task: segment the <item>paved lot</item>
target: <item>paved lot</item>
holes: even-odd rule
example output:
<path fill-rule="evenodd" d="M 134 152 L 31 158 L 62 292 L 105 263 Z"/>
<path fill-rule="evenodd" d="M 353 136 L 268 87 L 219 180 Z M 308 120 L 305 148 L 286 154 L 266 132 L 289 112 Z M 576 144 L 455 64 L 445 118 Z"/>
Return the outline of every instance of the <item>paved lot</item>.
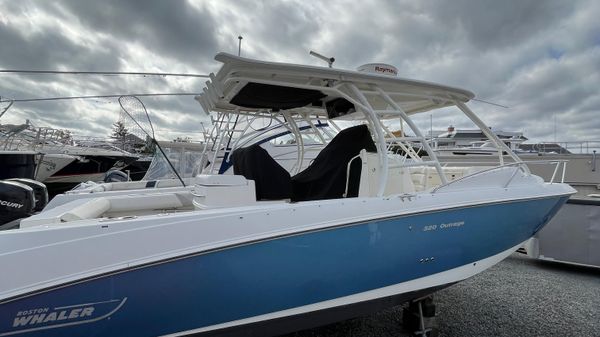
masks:
<path fill-rule="evenodd" d="M 521 254 L 515 253 L 503 262 L 472 278 L 437 293 L 434 297 L 437 308 L 437 323 L 440 337 L 501 336 L 600 336 L 600 269 L 586 268 L 532 260 Z M 354 319 L 310 330 L 303 331 L 288 335 L 286 337 L 324 337 L 343 336 L 362 337 L 373 336 L 384 337 L 391 336 L 400 337 L 409 335 L 401 326 L 401 308 L 397 307 L 380 312 L 368 317 Z"/>

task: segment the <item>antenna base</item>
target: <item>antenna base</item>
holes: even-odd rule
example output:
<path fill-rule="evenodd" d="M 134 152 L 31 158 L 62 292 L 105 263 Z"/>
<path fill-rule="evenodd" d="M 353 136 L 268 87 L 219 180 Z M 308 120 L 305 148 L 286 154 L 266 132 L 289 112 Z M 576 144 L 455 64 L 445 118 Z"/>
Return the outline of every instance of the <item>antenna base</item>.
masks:
<path fill-rule="evenodd" d="M 318 53 L 311 50 L 309 53 L 310 55 L 318 58 L 328 63 L 329 68 L 332 68 L 332 64 L 335 62 L 335 58 L 333 57 L 329 57 L 329 58 L 323 55 Z"/>

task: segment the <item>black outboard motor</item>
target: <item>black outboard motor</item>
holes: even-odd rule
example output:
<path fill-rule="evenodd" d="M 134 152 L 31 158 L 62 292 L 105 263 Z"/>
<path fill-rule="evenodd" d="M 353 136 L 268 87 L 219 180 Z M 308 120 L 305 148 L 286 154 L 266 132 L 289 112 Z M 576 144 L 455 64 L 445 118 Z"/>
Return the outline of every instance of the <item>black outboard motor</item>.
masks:
<path fill-rule="evenodd" d="M 49 200 L 47 187 L 42 183 L 38 181 L 32 179 L 20 178 L 7 179 L 7 181 L 15 181 L 31 187 L 34 191 L 35 205 L 33 212 L 38 212 L 42 211 L 44 207 L 48 204 Z"/>
<path fill-rule="evenodd" d="M 19 225 L 19 220 L 32 215 L 35 205 L 34 190 L 30 187 L 21 183 L 13 181 L 0 181 L 0 229 L 6 229 L 17 228 Z"/>

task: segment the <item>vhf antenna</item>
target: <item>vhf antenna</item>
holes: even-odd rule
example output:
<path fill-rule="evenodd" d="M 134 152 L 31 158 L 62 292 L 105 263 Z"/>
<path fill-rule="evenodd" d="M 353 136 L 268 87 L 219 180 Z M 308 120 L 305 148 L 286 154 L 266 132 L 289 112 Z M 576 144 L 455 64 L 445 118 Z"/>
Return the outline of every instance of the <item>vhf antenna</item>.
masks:
<path fill-rule="evenodd" d="M 329 58 L 323 55 L 318 53 L 311 50 L 309 53 L 310 55 L 318 58 L 328 63 L 329 68 L 332 68 L 333 61 L 334 63 L 336 58 L 332 57 Z"/>

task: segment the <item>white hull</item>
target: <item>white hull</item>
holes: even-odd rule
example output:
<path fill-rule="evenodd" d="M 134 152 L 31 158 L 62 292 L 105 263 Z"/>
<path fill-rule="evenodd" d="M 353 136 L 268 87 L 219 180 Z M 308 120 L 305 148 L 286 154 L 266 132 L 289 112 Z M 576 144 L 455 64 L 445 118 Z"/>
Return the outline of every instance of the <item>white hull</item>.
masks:
<path fill-rule="evenodd" d="M 51 176 L 65 167 L 76 159 L 76 157 L 70 155 L 60 154 L 43 154 L 36 170 L 36 175 L 35 179 L 41 182 L 45 181 Z"/>

